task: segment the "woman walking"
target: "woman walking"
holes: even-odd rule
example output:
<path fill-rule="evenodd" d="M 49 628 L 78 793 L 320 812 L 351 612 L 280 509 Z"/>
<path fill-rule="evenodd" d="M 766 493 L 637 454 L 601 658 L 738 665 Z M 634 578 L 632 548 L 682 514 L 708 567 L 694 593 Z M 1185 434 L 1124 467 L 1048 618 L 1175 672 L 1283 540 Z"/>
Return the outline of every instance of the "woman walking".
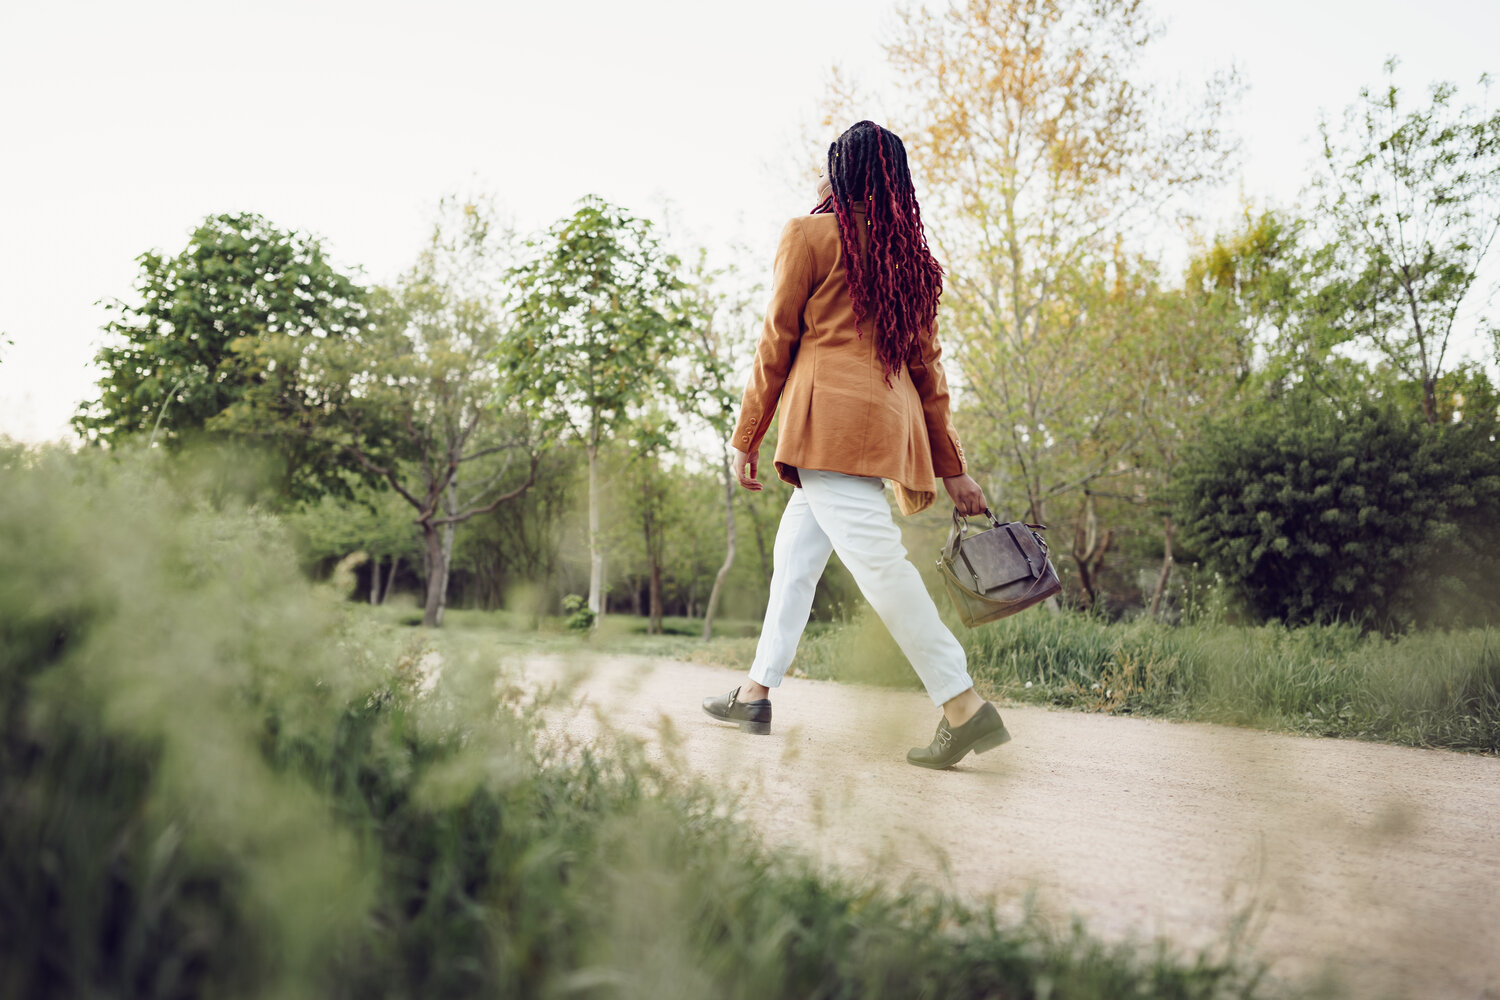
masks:
<path fill-rule="evenodd" d="M 743 488 L 759 492 L 759 446 L 779 405 L 781 425 L 774 463 L 778 476 L 795 487 L 777 533 L 769 601 L 757 652 L 746 683 L 726 695 L 704 700 L 705 712 L 755 734 L 771 732 L 770 689 L 780 685 L 808 620 L 816 584 L 835 550 L 912 665 L 943 716 L 930 746 L 910 750 L 907 761 L 928 768 L 949 768 L 969 753 L 989 750 L 1010 739 L 996 708 L 975 693 L 963 649 L 941 620 L 916 568 L 909 562 L 884 494 L 884 480 L 891 479 L 902 514 L 913 514 L 933 504 L 939 476 L 960 514 L 979 514 L 986 508 L 982 491 L 970 476 L 950 418 L 948 391 L 934 325 L 943 271 L 928 249 L 902 142 L 894 133 L 863 120 L 844 132 L 829 148 L 826 193 L 812 215 L 794 218 L 784 228 L 775 258 L 772 297 L 732 444 L 734 472 Z"/>

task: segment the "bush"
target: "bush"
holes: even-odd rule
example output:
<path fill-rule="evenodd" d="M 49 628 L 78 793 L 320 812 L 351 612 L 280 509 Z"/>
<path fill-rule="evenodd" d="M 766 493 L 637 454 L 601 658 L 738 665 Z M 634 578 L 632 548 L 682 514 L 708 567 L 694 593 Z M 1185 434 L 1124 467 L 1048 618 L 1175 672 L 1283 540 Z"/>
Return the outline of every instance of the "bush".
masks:
<path fill-rule="evenodd" d="M 567 594 L 562 601 L 562 606 L 565 616 L 565 627 L 570 630 L 579 631 L 588 631 L 594 626 L 596 619 L 595 613 L 587 605 L 585 598 L 576 594 Z"/>
<path fill-rule="evenodd" d="M 544 738 L 533 722 L 539 703 L 499 681 L 493 655 L 461 655 L 392 624 L 379 627 L 295 574 L 295 556 L 276 523 L 251 511 L 218 510 L 162 483 L 156 461 L 0 452 L 0 907 L 0 995 L 409 997 L 526 996 L 905 997 L 909 996 L 1246 997 L 1261 994 L 1257 970 L 1223 958 L 1181 963 L 1163 953 L 1100 945 L 1077 928 L 1060 936 L 1034 920 L 1015 927 L 931 892 L 861 888 L 819 876 L 793 856 L 765 856 L 708 790 L 665 772 L 628 740 L 583 747 Z"/>
<path fill-rule="evenodd" d="M 1500 448 L 1482 428 L 1426 426 L 1416 417 L 1378 402 L 1337 405 L 1297 395 L 1280 407 L 1265 407 L 1241 418 L 1210 425 L 1184 460 L 1176 505 L 1185 543 L 1228 583 L 1257 615 L 1291 624 L 1320 621 L 1351 621 L 1392 631 L 1411 626 L 1479 624 L 1500 621 Z"/>

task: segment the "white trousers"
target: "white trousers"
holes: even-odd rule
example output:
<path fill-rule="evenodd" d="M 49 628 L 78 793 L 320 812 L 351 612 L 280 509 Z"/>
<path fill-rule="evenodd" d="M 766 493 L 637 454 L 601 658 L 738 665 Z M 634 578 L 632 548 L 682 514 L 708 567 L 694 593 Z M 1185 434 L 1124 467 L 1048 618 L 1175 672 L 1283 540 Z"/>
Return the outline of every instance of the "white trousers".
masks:
<path fill-rule="evenodd" d="M 883 480 L 799 468 L 802 488 L 795 490 L 781 520 L 774 547 L 774 566 L 768 608 L 749 678 L 768 687 L 778 687 L 788 668 L 810 615 L 816 585 L 832 552 L 836 552 L 915 670 L 935 705 L 940 705 L 972 687 L 964 650 L 943 622 L 916 568 L 910 562 L 885 497 Z"/>

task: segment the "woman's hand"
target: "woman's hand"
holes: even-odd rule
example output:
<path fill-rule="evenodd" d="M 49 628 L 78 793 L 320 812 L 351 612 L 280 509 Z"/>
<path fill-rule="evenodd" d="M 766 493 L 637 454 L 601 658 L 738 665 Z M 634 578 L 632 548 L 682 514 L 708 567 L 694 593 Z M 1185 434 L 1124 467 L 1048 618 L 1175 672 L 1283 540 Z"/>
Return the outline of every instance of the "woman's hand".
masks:
<path fill-rule="evenodd" d="M 762 484 L 757 481 L 759 449 L 748 453 L 737 448 L 733 448 L 733 454 L 732 471 L 742 487 L 753 492 L 760 492 L 763 488 Z"/>
<path fill-rule="evenodd" d="M 982 491 L 976 482 L 966 473 L 956 476 L 943 478 L 944 485 L 959 513 L 965 516 L 982 514 L 987 505 Z"/>

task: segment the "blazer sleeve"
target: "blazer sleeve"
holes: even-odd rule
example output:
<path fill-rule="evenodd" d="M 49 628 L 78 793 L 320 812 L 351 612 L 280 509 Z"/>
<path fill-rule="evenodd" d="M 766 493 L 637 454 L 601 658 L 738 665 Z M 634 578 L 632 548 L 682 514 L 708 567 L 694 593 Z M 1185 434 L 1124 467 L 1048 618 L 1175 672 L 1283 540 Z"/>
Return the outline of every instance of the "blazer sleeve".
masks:
<path fill-rule="evenodd" d="M 802 336 L 804 309 L 812 291 L 813 269 L 810 250 L 798 218 L 792 218 L 783 229 L 774 261 L 772 294 L 749 381 L 743 395 L 740 415 L 730 443 L 739 450 L 752 453 L 758 449 L 776 409 Z"/>
<path fill-rule="evenodd" d="M 934 327 L 920 342 L 908 369 L 920 397 L 931 451 L 934 473 L 939 479 L 967 473 L 967 463 L 951 418 L 949 392 L 945 372 L 940 360 L 942 352 Z"/>

